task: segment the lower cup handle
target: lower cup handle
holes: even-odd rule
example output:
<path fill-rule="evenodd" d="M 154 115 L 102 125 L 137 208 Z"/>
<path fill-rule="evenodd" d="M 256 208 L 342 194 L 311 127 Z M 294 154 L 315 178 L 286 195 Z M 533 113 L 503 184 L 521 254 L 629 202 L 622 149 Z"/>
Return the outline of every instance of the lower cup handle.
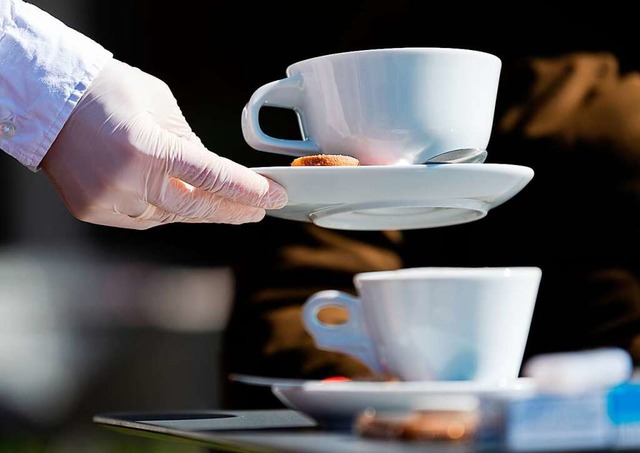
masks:
<path fill-rule="evenodd" d="M 314 339 L 316 346 L 320 349 L 344 353 L 358 359 L 374 371 L 379 373 L 383 371 L 377 356 L 374 344 L 366 330 L 362 315 L 360 299 L 343 292 L 334 290 L 326 290 L 313 294 L 304 304 L 302 314 L 303 322 L 307 331 Z M 323 323 L 317 316 L 322 309 L 329 307 L 341 307 L 347 310 L 349 318 L 346 323 L 337 325 Z"/>

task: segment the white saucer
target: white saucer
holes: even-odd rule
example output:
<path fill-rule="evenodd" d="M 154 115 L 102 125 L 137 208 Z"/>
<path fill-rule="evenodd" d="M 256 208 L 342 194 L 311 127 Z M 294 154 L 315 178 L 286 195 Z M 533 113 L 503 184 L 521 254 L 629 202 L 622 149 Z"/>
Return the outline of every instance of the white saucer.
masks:
<path fill-rule="evenodd" d="M 304 413 L 322 424 L 337 427 L 348 427 L 356 416 L 366 410 L 371 409 L 382 412 L 403 411 L 432 408 L 443 409 L 461 409 L 470 402 L 470 398 L 528 396 L 535 394 L 534 382 L 529 378 L 520 378 L 510 382 L 493 384 L 468 381 L 374 382 L 332 382 L 312 381 L 296 385 L 290 383 L 276 384 L 272 385 L 272 392 L 287 407 Z"/>
<path fill-rule="evenodd" d="M 529 183 L 535 173 L 530 167 L 506 164 L 471 164 L 442 164 L 387 166 L 329 167 L 254 167 L 255 171 L 283 185 L 288 192 L 289 202 L 283 209 L 266 211 L 269 216 L 298 221 L 310 222 L 326 228 L 352 230 L 417 229 L 459 224 L 481 219 L 493 208 L 513 197 Z"/>

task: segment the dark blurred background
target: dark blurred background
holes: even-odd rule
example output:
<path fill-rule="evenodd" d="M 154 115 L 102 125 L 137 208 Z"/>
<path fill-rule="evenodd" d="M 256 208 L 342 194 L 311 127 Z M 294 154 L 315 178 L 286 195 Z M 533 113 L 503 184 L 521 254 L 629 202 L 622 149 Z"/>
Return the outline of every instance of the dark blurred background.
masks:
<path fill-rule="evenodd" d="M 112 229 L 84 223 L 72 218 L 42 173 L 31 173 L 7 155 L 0 155 L 0 208 L 3 215 L 0 232 L 0 451 L 197 451 L 196 447 L 136 440 L 117 434 L 110 435 L 90 424 L 93 414 L 111 411 L 217 408 L 220 402 L 219 371 L 220 337 L 233 302 L 232 275 L 227 264 L 239 259 L 252 259 L 246 235 L 254 230 L 252 226 L 194 225 L 169 225 L 142 232 Z M 244 142 L 240 127 L 240 111 L 255 89 L 265 83 L 284 77 L 287 65 L 302 59 L 333 52 L 382 47 L 438 46 L 471 48 L 495 53 L 507 64 L 518 57 L 561 53 L 568 50 L 606 50 L 615 52 L 623 66 L 632 64 L 638 50 L 634 15 L 620 10 L 562 10 L 525 2 L 499 8 L 482 2 L 475 6 L 441 5 L 436 9 L 422 2 L 401 0 L 358 2 L 237 2 L 185 0 L 169 4 L 148 0 L 38 0 L 31 2 L 104 45 L 119 59 L 163 79 L 171 87 L 189 123 L 210 150 L 249 166 L 288 165 L 290 158 L 254 151 Z M 298 134 L 292 112 L 266 111 L 265 129 L 286 136 Z M 267 229 L 279 224 L 268 218 L 263 222 Z"/>

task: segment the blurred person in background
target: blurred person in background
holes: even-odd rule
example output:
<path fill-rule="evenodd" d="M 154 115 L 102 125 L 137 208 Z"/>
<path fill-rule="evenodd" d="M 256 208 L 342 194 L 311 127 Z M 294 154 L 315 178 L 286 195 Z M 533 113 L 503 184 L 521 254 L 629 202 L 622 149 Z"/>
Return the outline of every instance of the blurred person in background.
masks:
<path fill-rule="evenodd" d="M 445 34 L 441 26 L 433 33 L 413 2 L 402 1 L 392 4 L 379 2 L 362 7 L 341 27 L 331 26 L 331 37 L 343 39 L 335 48 L 314 49 L 314 54 L 371 47 L 426 46 L 462 47 L 492 52 L 504 60 L 494 126 L 487 162 L 524 165 L 534 169 L 535 177 L 523 191 L 476 222 L 440 228 L 400 231 L 337 231 L 275 218 L 258 227 L 263 233 L 247 235 L 254 255 L 236 266 L 236 300 L 226 339 L 226 372 L 318 379 L 330 376 L 367 377 L 371 372 L 358 361 L 338 353 L 318 350 L 301 322 L 301 306 L 310 295 L 323 289 L 336 289 L 355 294 L 352 277 L 359 272 L 426 266 L 540 266 L 543 275 L 524 361 L 535 354 L 609 346 L 623 347 L 640 364 L 640 133 L 640 60 L 625 46 L 634 40 L 622 23 L 615 34 L 600 33 L 586 21 L 572 27 L 568 37 L 565 18 L 545 13 L 538 23 L 533 15 L 523 29 L 520 21 L 505 23 L 487 20 L 478 34 L 462 22 Z M 225 394 L 231 407 L 280 406 L 269 390 L 230 382 Z M 325 310 L 327 322 L 344 322 L 344 312 Z M 259 239 L 267 237 L 280 239 L 267 242 Z M 403 23 L 402 28 L 388 26 Z"/>

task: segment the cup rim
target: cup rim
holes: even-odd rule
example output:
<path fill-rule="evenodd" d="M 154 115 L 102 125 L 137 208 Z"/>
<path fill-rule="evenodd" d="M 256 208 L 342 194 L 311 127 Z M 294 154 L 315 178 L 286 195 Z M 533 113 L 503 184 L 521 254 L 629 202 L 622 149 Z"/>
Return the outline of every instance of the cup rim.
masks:
<path fill-rule="evenodd" d="M 463 277 L 468 278 L 506 277 L 528 275 L 541 276 L 542 271 L 541 268 L 534 266 L 497 266 L 475 267 L 439 266 L 421 267 L 403 268 L 394 270 L 365 272 L 357 274 L 353 278 L 358 281 L 423 280 L 425 277 L 430 279 L 453 278 Z"/>
<path fill-rule="evenodd" d="M 348 55 L 355 55 L 379 53 L 459 53 L 474 54 L 495 60 L 501 64 L 502 60 L 496 55 L 489 52 L 475 49 L 450 47 L 417 47 L 412 46 L 408 47 L 389 47 L 362 49 L 338 52 L 315 56 L 297 61 L 291 64 L 287 68 L 288 72 L 292 67 L 317 60 L 328 59 Z"/>

